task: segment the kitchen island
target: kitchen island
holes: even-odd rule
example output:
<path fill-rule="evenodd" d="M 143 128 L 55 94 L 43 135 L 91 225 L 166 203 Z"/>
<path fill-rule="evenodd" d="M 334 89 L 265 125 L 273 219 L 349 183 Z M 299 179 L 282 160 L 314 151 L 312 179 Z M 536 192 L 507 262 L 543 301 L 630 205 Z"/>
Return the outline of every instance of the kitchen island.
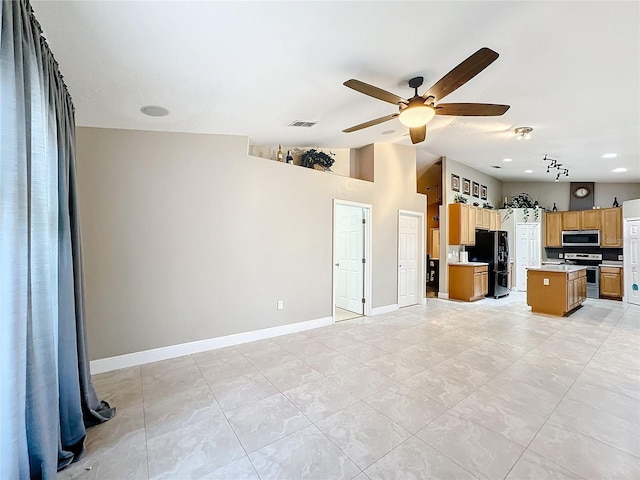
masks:
<path fill-rule="evenodd" d="M 532 312 L 549 314 L 559 316 L 565 316 L 580 306 L 586 300 L 586 267 L 577 265 L 542 265 L 544 266 L 527 268 L 527 304 L 531 306 Z"/>

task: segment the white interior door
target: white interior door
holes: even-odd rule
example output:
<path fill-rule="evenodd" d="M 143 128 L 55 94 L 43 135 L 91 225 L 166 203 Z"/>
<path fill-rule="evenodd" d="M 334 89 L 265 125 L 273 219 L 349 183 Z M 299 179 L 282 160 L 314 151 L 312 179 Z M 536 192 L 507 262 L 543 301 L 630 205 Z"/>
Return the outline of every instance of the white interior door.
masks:
<path fill-rule="evenodd" d="M 626 222 L 626 227 L 627 237 L 624 243 L 624 268 L 623 272 L 624 280 L 624 295 L 627 302 L 633 304 L 640 305 L 640 220 L 631 220 Z"/>
<path fill-rule="evenodd" d="M 531 224 L 527 223 L 516 223 L 515 254 L 515 265 L 516 289 L 520 291 L 526 291 L 527 285 L 527 278 L 526 267 L 536 267 L 540 266 L 541 245 L 540 230 L 540 224 L 536 223 Z"/>
<path fill-rule="evenodd" d="M 336 265 L 337 269 L 336 302 L 337 307 L 357 313 L 363 314 L 364 282 L 364 265 L 363 261 L 364 255 L 364 213 L 363 208 L 345 205 L 336 205 L 335 215 L 336 227 Z"/>
<path fill-rule="evenodd" d="M 399 307 L 418 304 L 419 266 L 419 251 L 421 226 L 420 225 L 420 217 L 401 213 L 399 217 L 398 244 L 398 303 Z"/>

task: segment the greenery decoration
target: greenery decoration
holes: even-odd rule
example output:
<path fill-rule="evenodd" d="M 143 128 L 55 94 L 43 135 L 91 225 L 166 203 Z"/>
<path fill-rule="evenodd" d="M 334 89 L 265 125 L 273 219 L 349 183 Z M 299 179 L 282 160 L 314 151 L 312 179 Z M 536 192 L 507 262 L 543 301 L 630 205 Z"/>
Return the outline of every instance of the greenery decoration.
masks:
<path fill-rule="evenodd" d="M 309 168 L 314 168 L 315 165 L 320 165 L 325 171 L 331 171 L 331 167 L 335 161 L 333 157 L 335 154 L 331 152 L 328 154 L 319 150 L 315 149 L 311 149 L 301 155 L 301 160 L 302 166 Z"/>
<path fill-rule="evenodd" d="M 467 198 L 460 194 L 456 194 L 454 198 L 454 202 L 457 203 L 462 203 L 466 204 L 468 200 L 467 199 Z"/>
<path fill-rule="evenodd" d="M 534 214 L 534 221 L 538 221 L 539 215 L 540 207 L 537 200 L 536 200 L 530 195 L 526 193 L 520 193 L 513 196 L 510 202 L 506 206 L 507 210 L 507 214 L 504 219 L 505 220 L 512 214 L 514 208 L 519 208 L 523 209 L 523 213 L 525 222 L 528 222 L 529 218 L 529 209 L 532 209 Z"/>
<path fill-rule="evenodd" d="M 492 210 L 495 209 L 489 202 L 484 202 L 482 207 L 486 209 Z"/>

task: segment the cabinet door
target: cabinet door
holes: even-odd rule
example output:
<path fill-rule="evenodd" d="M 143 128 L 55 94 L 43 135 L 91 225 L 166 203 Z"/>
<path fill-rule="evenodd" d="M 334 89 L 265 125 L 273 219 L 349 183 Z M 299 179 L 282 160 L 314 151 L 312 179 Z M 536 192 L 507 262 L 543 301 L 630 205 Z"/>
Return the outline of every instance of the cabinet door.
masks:
<path fill-rule="evenodd" d="M 601 214 L 600 222 L 601 238 L 601 247 L 622 247 L 622 208 L 609 208 L 600 210 Z"/>
<path fill-rule="evenodd" d="M 581 211 L 566 211 L 562 213 L 562 230 L 581 230 Z"/>
<path fill-rule="evenodd" d="M 469 209 L 469 205 L 458 203 L 448 205 L 449 225 L 449 245 L 468 245 Z"/>
<path fill-rule="evenodd" d="M 474 284 L 473 290 L 474 294 L 474 297 L 478 297 L 483 295 L 483 283 L 482 272 L 474 272 L 473 278 Z"/>
<path fill-rule="evenodd" d="M 489 279 L 488 271 L 484 271 L 486 272 L 482 272 L 482 295 L 488 295 Z"/>
<path fill-rule="evenodd" d="M 622 277 L 620 268 L 610 267 L 600 267 L 600 295 L 612 297 L 622 297 L 622 283 L 621 281 Z"/>
<path fill-rule="evenodd" d="M 467 237 L 465 245 L 475 245 L 475 232 L 477 221 L 477 212 L 478 208 L 473 206 L 468 206 L 468 224 Z"/>
<path fill-rule="evenodd" d="M 580 278 L 580 289 L 579 293 L 580 299 L 581 302 L 587 299 L 587 282 L 586 275 Z"/>
<path fill-rule="evenodd" d="M 501 229 L 500 228 L 500 212 L 496 210 L 491 210 L 490 213 L 490 224 L 489 228 L 493 231 Z"/>
<path fill-rule="evenodd" d="M 483 208 L 481 209 L 482 215 L 482 228 L 488 230 L 490 229 L 491 225 L 491 211 L 487 209 Z"/>
<path fill-rule="evenodd" d="M 600 230 L 600 218 L 601 214 L 596 208 L 591 210 L 585 210 L 581 211 L 581 228 L 584 230 Z"/>
<path fill-rule="evenodd" d="M 546 214 L 545 219 L 545 247 L 562 247 L 562 242 L 561 236 L 562 228 L 562 212 L 551 212 Z"/>

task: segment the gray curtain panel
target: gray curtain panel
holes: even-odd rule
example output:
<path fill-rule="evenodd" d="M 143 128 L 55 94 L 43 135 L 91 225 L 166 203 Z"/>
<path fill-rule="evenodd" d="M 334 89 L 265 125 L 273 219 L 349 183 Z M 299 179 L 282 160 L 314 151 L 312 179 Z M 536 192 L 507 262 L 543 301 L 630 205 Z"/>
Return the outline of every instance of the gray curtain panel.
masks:
<path fill-rule="evenodd" d="M 84 452 L 85 428 L 115 416 L 115 409 L 98 399 L 91 383 L 86 338 L 80 244 L 75 183 L 75 126 L 73 105 L 55 60 L 48 47 L 27 0 L 12 1 L 3 0 L 0 15 L 0 363 L 0 478 L 55 478 L 57 470 L 80 458 Z"/>

